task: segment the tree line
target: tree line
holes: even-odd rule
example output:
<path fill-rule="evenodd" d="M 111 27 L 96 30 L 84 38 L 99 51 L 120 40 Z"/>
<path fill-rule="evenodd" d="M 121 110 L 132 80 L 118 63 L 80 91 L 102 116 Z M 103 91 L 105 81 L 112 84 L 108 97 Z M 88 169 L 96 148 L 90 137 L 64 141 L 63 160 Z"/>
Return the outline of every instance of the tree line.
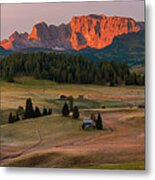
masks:
<path fill-rule="evenodd" d="M 69 116 L 70 112 L 72 112 L 72 116 L 74 119 L 78 119 L 80 115 L 79 110 L 77 106 L 74 106 L 72 110 L 68 108 L 70 107 L 68 106 L 67 102 L 65 102 L 62 109 L 62 115 L 66 117 Z"/>
<path fill-rule="evenodd" d="M 21 106 L 19 106 L 15 114 L 14 115 L 11 111 L 8 117 L 8 123 L 12 123 L 16 122 L 20 120 L 26 120 L 31 118 L 35 118 L 43 116 L 50 115 L 52 114 L 52 109 L 50 108 L 48 109 L 44 107 L 42 113 L 38 106 L 33 107 L 33 104 L 31 98 L 27 98 L 26 101 L 25 108 L 24 108 Z M 80 115 L 78 108 L 78 107 L 73 105 L 74 101 L 74 99 L 71 95 L 68 99 L 70 101 L 68 102 L 69 103 L 65 102 L 62 108 L 62 115 L 66 117 L 69 116 L 70 112 L 72 112 L 72 116 L 74 119 L 78 119 Z"/>
<path fill-rule="evenodd" d="M 34 109 L 33 104 L 31 98 L 27 98 L 26 100 L 25 109 L 21 106 L 19 106 L 17 111 L 16 114 L 13 114 L 11 111 L 8 118 L 8 123 L 13 123 L 22 119 L 23 120 L 29 119 L 31 118 L 35 118 L 43 116 L 50 115 L 52 114 L 52 109 L 50 108 L 48 109 L 44 107 L 42 113 L 39 108 L 40 107 L 35 106 L 35 107 Z"/>
<path fill-rule="evenodd" d="M 8 117 L 8 123 L 14 123 L 22 119 L 23 120 L 32 119 L 30 118 L 35 118 L 43 116 L 50 115 L 52 114 L 52 109 L 46 109 L 44 106 L 42 114 L 40 110 L 37 106 L 33 107 L 33 104 L 31 98 L 27 98 L 26 100 L 25 109 L 21 106 L 19 106 L 17 111 L 15 115 L 14 116 L 12 112 L 11 111 Z M 78 119 L 80 117 L 80 113 L 78 107 L 76 106 L 74 106 L 74 99 L 71 95 L 68 100 L 69 100 L 69 103 L 65 102 L 62 108 L 62 116 L 66 117 L 70 117 L 70 113 L 72 113 L 72 117 L 75 119 Z M 100 114 L 99 113 L 96 120 L 96 118 L 94 114 L 93 115 L 92 113 L 90 118 L 94 121 L 96 125 L 95 126 L 96 129 L 101 130 L 103 129 L 102 119 Z M 82 127 L 83 131 L 85 129 L 85 125 L 83 123 Z"/>
<path fill-rule="evenodd" d="M 118 84 L 135 85 L 144 85 L 144 75 L 134 73 L 130 73 L 128 65 L 123 61 L 117 63 L 114 61 L 108 61 L 94 62 L 87 59 L 80 55 L 69 55 L 54 53 L 46 53 L 42 52 L 34 53 L 18 53 L 14 53 L 9 56 L 0 59 L 1 78 L 9 82 L 14 82 L 14 78 L 17 76 L 31 76 L 37 79 L 43 79 L 55 81 L 59 83 L 68 83 L 91 84 L 107 84 L 113 86 Z"/>

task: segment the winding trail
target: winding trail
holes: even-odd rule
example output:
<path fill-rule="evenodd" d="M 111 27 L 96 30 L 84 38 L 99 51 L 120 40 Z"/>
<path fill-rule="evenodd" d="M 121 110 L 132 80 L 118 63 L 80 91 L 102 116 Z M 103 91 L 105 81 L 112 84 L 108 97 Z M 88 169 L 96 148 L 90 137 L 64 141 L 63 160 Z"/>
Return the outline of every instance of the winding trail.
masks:
<path fill-rule="evenodd" d="M 38 136 L 38 142 L 37 142 L 34 144 L 22 150 L 21 151 L 10 155 L 11 154 L 7 155 L 6 155 L 0 158 L 1 161 L 8 159 L 11 159 L 16 158 L 26 153 L 40 145 L 42 143 L 42 139 L 39 128 L 38 127 L 37 125 L 36 127 L 36 132 Z"/>

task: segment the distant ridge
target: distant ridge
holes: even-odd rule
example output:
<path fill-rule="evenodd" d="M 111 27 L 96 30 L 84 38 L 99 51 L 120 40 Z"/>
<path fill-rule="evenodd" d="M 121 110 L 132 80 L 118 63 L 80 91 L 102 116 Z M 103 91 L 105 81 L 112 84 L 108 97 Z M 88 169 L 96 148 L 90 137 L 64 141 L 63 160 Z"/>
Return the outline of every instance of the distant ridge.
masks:
<path fill-rule="evenodd" d="M 136 33 L 131 33 L 118 36 L 113 39 L 113 43 L 106 47 L 101 49 L 86 48 L 79 51 L 75 51 L 73 50 L 68 53 L 73 54 L 80 54 L 85 57 L 91 60 L 96 61 L 105 61 L 103 60 L 112 61 L 118 61 L 116 62 L 124 61 L 130 66 L 136 65 L 139 64 L 144 64 L 145 62 L 145 30 L 142 30 Z"/>

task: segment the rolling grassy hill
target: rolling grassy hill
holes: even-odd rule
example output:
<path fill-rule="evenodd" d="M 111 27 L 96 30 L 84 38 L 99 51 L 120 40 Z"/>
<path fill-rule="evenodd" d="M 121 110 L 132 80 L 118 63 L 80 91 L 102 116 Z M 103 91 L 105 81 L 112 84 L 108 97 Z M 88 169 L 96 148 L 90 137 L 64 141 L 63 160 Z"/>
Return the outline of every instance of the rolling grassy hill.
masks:
<path fill-rule="evenodd" d="M 125 118 L 126 111 L 109 113 L 104 113 L 104 122 L 113 127 L 114 131 L 107 131 L 89 130 L 83 131 L 81 128 L 82 123 L 81 119 L 77 120 L 67 117 L 63 117 L 60 115 L 53 115 L 22 121 L 12 124 L 1 125 L 1 163 L 6 166 L 23 167 L 42 167 L 85 168 L 89 168 L 132 169 L 144 169 L 143 154 L 143 137 L 141 134 L 143 131 L 144 119 L 142 110 L 138 110 L 137 112 L 130 110 Z"/>
<path fill-rule="evenodd" d="M 143 87 L 133 86 L 126 87 L 124 86 L 112 87 L 97 85 L 88 85 L 86 86 L 78 84 L 63 84 L 50 81 L 46 80 L 36 80 L 31 77 L 16 77 L 14 83 L 9 83 L 1 81 L 2 92 L 1 107 L 0 120 L 0 124 L 3 124 L 7 122 L 8 116 L 11 111 L 15 113 L 19 106 L 25 107 L 25 103 L 27 98 L 31 98 L 33 102 L 34 106 L 38 106 L 42 110 L 44 106 L 47 108 L 52 108 L 54 113 L 61 113 L 62 107 L 65 101 L 60 99 L 60 95 L 73 96 L 74 98 L 74 105 L 77 105 L 81 109 L 92 108 L 90 109 L 97 108 L 101 108 L 103 105 L 110 108 L 115 107 L 125 107 L 134 104 L 142 103 L 144 100 L 144 91 Z M 80 94 L 85 97 L 82 99 L 78 98 Z"/>
<path fill-rule="evenodd" d="M 137 169 L 144 169 L 144 109 L 138 108 L 125 107 L 125 104 L 132 104 L 142 102 L 144 101 L 144 88 L 142 87 L 131 86 L 127 87 L 123 86 L 114 87 L 110 87 L 98 85 L 88 85 L 86 86 L 78 84 L 61 84 L 50 81 L 40 80 L 36 80 L 31 77 L 17 77 L 14 83 L 9 83 L 1 81 L 2 88 L 1 111 L 0 116 L 1 126 L 1 164 L 6 166 L 23 167 L 43 167 L 84 168 Z M 22 120 L 12 124 L 8 124 L 7 121 L 8 115 L 11 111 L 15 113 L 19 105 L 25 107 L 25 102 L 26 98 L 31 98 L 35 107 L 37 105 L 41 110 L 44 106 L 53 109 L 53 114 L 32 119 Z M 71 95 L 75 98 L 75 105 L 78 105 L 80 112 L 80 117 L 77 121 L 71 117 L 62 117 L 61 112 L 62 107 L 65 101 L 59 100 L 61 93 L 68 96 Z M 89 130 L 83 131 L 81 127 L 83 118 L 89 118 L 92 113 L 101 113 L 104 125 L 108 130 L 104 131 L 94 130 Z M 78 99 L 78 95 L 83 95 L 84 99 Z M 121 108 L 116 108 L 112 106 L 121 105 Z M 102 105 L 106 105 L 105 109 L 100 108 Z"/>

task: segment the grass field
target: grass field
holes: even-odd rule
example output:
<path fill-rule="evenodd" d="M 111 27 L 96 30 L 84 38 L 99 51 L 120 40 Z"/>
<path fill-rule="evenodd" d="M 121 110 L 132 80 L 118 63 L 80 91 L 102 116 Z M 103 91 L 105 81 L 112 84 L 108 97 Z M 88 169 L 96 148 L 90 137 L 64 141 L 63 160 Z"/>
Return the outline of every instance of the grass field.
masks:
<path fill-rule="evenodd" d="M 83 168 L 112 169 L 144 169 L 144 109 L 129 106 L 145 102 L 144 101 L 144 87 L 124 87 L 111 87 L 95 85 L 86 85 L 60 84 L 48 81 L 39 80 L 35 80 L 29 77 L 17 78 L 15 83 L 11 83 L 1 82 L 1 89 L 2 93 L 1 100 L 1 113 L 0 117 L 1 125 L 1 164 L 6 166 L 43 167 Z M 19 105 L 25 107 L 25 101 L 28 96 L 32 98 L 33 104 L 43 108 L 43 106 L 53 108 L 53 114 L 48 116 L 17 122 L 13 124 L 7 124 L 8 113 L 11 111 L 15 112 Z M 74 98 L 74 104 L 79 106 L 80 114 L 80 119 L 76 120 L 69 117 L 65 118 L 60 114 L 64 101 L 58 99 L 62 94 L 67 96 L 72 95 Z M 81 128 L 83 118 L 89 118 L 92 112 L 96 113 L 100 112 L 103 119 L 103 124 L 110 129 L 114 131 L 106 130 L 108 131 L 91 130 L 83 131 Z M 79 99 L 78 95 L 83 95 L 85 99 Z M 106 106 L 106 108 L 102 110 L 101 106 Z"/>
<path fill-rule="evenodd" d="M 35 106 L 38 105 L 41 110 L 44 106 L 53 108 L 54 113 L 60 113 L 62 108 L 63 102 L 58 100 L 61 94 L 69 96 L 70 95 L 74 96 L 74 104 L 81 108 L 100 108 L 103 106 L 109 107 L 118 106 L 124 106 L 133 105 L 144 102 L 144 87 L 133 87 L 135 86 L 127 87 L 124 86 L 120 87 L 111 87 L 105 86 L 91 85 L 59 84 L 54 82 L 42 80 L 35 80 L 29 77 L 21 78 L 16 78 L 16 83 L 11 83 L 1 82 L 1 90 L 2 92 L 1 103 L 0 124 L 4 124 L 7 120 L 9 112 L 12 111 L 16 111 L 19 105 L 24 107 L 26 98 L 31 97 Z M 79 101 L 78 97 L 79 95 L 83 95 L 84 99 Z"/>

